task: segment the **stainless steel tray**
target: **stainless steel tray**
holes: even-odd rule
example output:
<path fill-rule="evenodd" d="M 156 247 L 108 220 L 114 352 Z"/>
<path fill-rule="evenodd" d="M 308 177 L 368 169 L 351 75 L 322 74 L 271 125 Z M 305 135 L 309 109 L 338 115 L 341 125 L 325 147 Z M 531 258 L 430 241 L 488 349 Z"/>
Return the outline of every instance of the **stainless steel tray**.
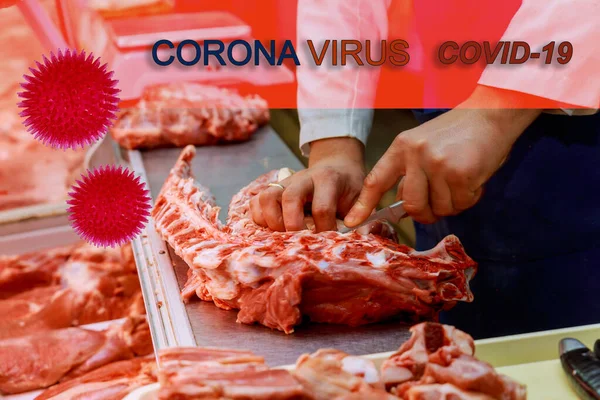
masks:
<path fill-rule="evenodd" d="M 137 244 L 136 259 L 140 262 L 139 267 L 143 285 L 149 296 L 155 295 L 155 302 L 161 305 L 160 310 L 148 309 L 154 329 L 165 331 L 165 340 L 159 343 L 159 348 L 178 345 L 215 346 L 233 348 L 248 349 L 264 356 L 270 365 L 280 365 L 292 363 L 303 353 L 312 352 L 324 347 L 333 347 L 354 354 L 368 354 L 394 350 L 409 337 L 408 326 L 401 323 L 375 324 L 358 328 L 321 324 L 305 324 L 297 328 L 294 334 L 288 335 L 262 327 L 236 324 L 236 311 L 225 311 L 199 300 L 183 305 L 179 296 L 180 289 L 186 279 L 187 265 L 169 249 L 158 236 L 150 224 Z M 286 167 L 297 170 L 304 167 L 270 127 L 265 127 L 248 142 L 223 146 L 199 147 L 193 165 L 193 171 L 198 181 L 212 190 L 217 203 L 222 209 L 221 220 L 225 220 L 229 201 L 236 192 L 260 175 L 270 170 Z M 145 152 L 129 152 L 130 164 L 148 182 L 153 198 L 157 195 L 182 149 L 162 149 Z"/>

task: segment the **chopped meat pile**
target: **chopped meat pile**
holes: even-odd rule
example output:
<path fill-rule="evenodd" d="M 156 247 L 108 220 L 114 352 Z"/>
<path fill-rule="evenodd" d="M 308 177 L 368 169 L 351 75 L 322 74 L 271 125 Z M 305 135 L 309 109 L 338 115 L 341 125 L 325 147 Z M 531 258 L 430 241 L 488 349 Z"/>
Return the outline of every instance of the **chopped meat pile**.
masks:
<path fill-rule="evenodd" d="M 372 361 L 331 349 L 322 349 L 312 354 L 304 354 L 299 358 L 293 371 L 289 372 L 283 369 L 270 369 L 264 364 L 263 359 L 250 352 L 207 348 L 180 348 L 164 350 L 159 353 L 161 368 L 159 375 L 160 388 L 158 394 L 159 400 L 191 400 L 195 399 L 246 400 L 270 399 L 323 400 L 526 400 L 526 390 L 524 386 L 496 373 L 492 367 L 473 356 L 474 346 L 471 336 L 452 327 L 433 323 L 423 323 L 412 327 L 412 338 L 403 345 L 399 351 L 384 362 L 380 372 Z"/>
<path fill-rule="evenodd" d="M 210 348 L 178 348 L 159 351 L 160 368 L 159 379 L 161 386 L 158 399 L 218 399 L 222 400 L 251 399 L 303 399 L 304 389 L 287 370 L 281 370 L 269 369 L 264 363 L 264 359 L 255 355 L 251 352 Z"/>
<path fill-rule="evenodd" d="M 53 386 L 35 398 L 35 400 L 56 400 L 79 399 L 110 400 L 120 400 L 138 388 L 157 382 L 155 355 L 150 355 L 123 361 L 119 361 L 106 365 L 84 375 Z"/>
<path fill-rule="evenodd" d="M 47 387 L 56 383 L 79 377 L 98 368 L 113 362 L 150 354 L 152 349 L 149 327 L 144 316 L 126 318 L 125 322 L 116 322 L 105 331 L 96 331 L 79 328 L 68 328 L 37 333 L 10 339 L 0 340 L 0 393 L 9 394 L 19 393 Z"/>
<path fill-rule="evenodd" d="M 503 375 L 496 373 L 492 366 L 474 357 L 475 347 L 472 338 L 467 334 L 453 327 L 434 323 L 422 323 L 411 328 L 412 337 L 401 346 L 398 352 L 385 361 L 382 367 L 383 380 L 387 388 L 400 397 L 407 400 L 449 399 L 482 400 L 526 400 L 526 388 Z"/>
<path fill-rule="evenodd" d="M 231 201 L 227 225 L 222 225 L 218 219 L 219 208 L 215 206 L 208 190 L 194 182 L 190 163 L 195 153 L 194 146 L 188 146 L 183 151 L 157 199 L 153 214 L 157 231 L 190 267 L 189 278 L 182 295 L 188 300 L 195 293 L 200 299 L 214 302 L 219 308 L 239 310 L 238 322 L 249 324 L 256 323 L 289 333 L 307 316 L 313 321 L 355 326 L 379 321 L 403 314 L 420 318 L 435 318 L 441 309 L 452 307 L 456 301 L 472 301 L 473 297 L 468 284 L 476 269 L 476 263 L 466 255 L 458 239 L 452 235 L 446 238 L 430 251 L 420 252 L 373 234 L 328 232 L 316 233 L 310 230 L 295 232 L 274 232 L 256 225 L 251 218 L 249 207 L 250 199 L 278 178 L 278 170 L 265 174 L 240 191 Z"/>
<path fill-rule="evenodd" d="M 123 147 L 129 149 L 195 145 L 201 146 L 227 142 L 246 141 L 261 126 L 269 121 L 269 111 L 266 101 L 258 96 L 242 96 L 232 91 L 212 86 L 187 83 L 159 85 L 146 89 L 140 101 L 135 107 L 123 110 L 111 130 L 113 138 Z"/>
<path fill-rule="evenodd" d="M 34 253 L 22 256 L 0 256 L 0 288 L 12 288 L 2 292 L 0 303 L 0 339 L 4 339 L 31 334 L 35 332 L 81 325 L 121 318 L 130 315 L 145 314 L 144 306 L 131 247 L 127 245 L 120 249 L 109 250 L 96 248 L 90 245 L 83 244 L 72 247 Z M 25 289 L 15 294 L 15 288 Z"/>

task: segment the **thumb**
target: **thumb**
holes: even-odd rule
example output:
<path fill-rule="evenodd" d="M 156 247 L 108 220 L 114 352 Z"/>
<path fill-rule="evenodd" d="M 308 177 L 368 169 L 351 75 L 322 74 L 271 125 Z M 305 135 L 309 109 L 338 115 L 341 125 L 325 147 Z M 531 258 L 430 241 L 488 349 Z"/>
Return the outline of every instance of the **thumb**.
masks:
<path fill-rule="evenodd" d="M 378 177 L 377 165 L 366 178 L 362 189 L 358 198 L 344 219 L 344 224 L 350 227 L 355 226 L 367 219 L 377 205 L 385 191 L 387 190 Z"/>

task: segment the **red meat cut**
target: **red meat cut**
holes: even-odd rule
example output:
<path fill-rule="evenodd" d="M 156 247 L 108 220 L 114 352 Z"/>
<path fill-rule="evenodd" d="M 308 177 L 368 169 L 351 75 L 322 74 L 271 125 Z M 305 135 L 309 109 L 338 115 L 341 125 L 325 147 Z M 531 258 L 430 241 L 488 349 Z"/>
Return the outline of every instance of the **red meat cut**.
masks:
<path fill-rule="evenodd" d="M 436 323 L 424 322 L 411 328 L 412 337 L 401 346 L 399 350 L 382 364 L 382 377 L 387 388 L 404 400 L 424 400 L 433 399 L 448 400 L 452 399 L 467 400 L 526 400 L 526 390 L 524 386 L 503 375 L 498 374 L 491 365 L 479 360 L 474 356 L 475 348 L 473 340 L 469 335 L 453 327 Z"/>
<path fill-rule="evenodd" d="M 157 381 L 156 361 L 154 355 L 139 357 L 133 359 L 115 362 L 104 366 L 86 374 L 51 387 L 35 398 L 37 400 L 120 400 L 135 390 L 143 386 L 151 384 Z"/>
<path fill-rule="evenodd" d="M 189 83 L 170 84 L 153 86 L 146 89 L 140 101 L 136 106 L 122 111 L 111 130 L 112 137 L 123 147 L 129 149 L 165 147 L 182 147 L 186 145 L 211 145 L 223 142 L 235 142 L 248 140 L 257 129 L 269 121 L 269 110 L 266 101 L 258 96 L 242 96 L 232 91 L 212 86 Z"/>
<path fill-rule="evenodd" d="M 190 267 L 189 279 L 183 291 L 184 299 L 195 295 L 225 310 L 238 309 L 238 322 L 249 324 L 258 323 L 290 334 L 306 315 L 313 321 L 355 326 L 380 321 L 403 314 L 419 318 L 435 318 L 440 310 L 452 307 L 456 301 L 472 301 L 473 297 L 468 284 L 476 270 L 476 263 L 466 255 L 457 237 L 448 236 L 433 249 L 422 253 L 374 234 L 305 231 L 295 232 L 274 232 L 256 225 L 251 218 L 249 207 L 250 199 L 277 179 L 279 172 L 273 171 L 262 176 L 241 190 L 231 201 L 227 224 L 223 226 L 218 219 L 219 208 L 215 206 L 209 191 L 194 181 L 190 164 L 195 154 L 194 146 L 188 146 L 184 150 L 164 185 L 152 213 L 158 233 Z"/>
<path fill-rule="evenodd" d="M 269 369 L 264 363 L 264 359 L 247 351 L 231 350 L 211 348 L 173 348 L 159 351 L 160 368 L 159 379 L 161 386 L 158 396 L 160 400 L 175 399 L 201 399 L 242 400 L 250 399 L 263 400 L 291 400 L 306 399 L 305 392 L 303 388 L 287 370 L 281 370 Z"/>
<path fill-rule="evenodd" d="M 315 400 L 345 399 L 384 400 L 398 399 L 384 390 L 377 368 L 372 362 L 356 356 L 351 356 L 335 349 L 322 349 L 311 355 L 305 354 L 298 359 L 293 374 L 299 380 L 310 395 L 310 399 Z"/>
<path fill-rule="evenodd" d="M 85 244 L 72 247 L 33 253 L 28 255 L 0 258 L 0 265 L 7 265 L 1 270 L 2 282 L 8 286 L 11 282 L 21 288 L 32 288 L 18 294 L 8 293 L 13 295 L 0 301 L 0 339 L 26 335 L 39 331 L 69 327 L 116 319 L 130 315 L 145 314 L 142 295 L 130 245 L 125 246 L 120 249 L 101 249 Z"/>
<path fill-rule="evenodd" d="M 83 375 L 105 365 L 116 361 L 130 359 L 137 356 L 146 355 L 152 352 L 152 344 L 148 325 L 144 316 L 127 318 L 124 322 L 116 322 L 105 331 L 95 331 L 78 328 L 68 328 L 36 333 L 22 337 L 0 340 L 0 393 L 9 394 L 21 393 L 42 388 Z"/>

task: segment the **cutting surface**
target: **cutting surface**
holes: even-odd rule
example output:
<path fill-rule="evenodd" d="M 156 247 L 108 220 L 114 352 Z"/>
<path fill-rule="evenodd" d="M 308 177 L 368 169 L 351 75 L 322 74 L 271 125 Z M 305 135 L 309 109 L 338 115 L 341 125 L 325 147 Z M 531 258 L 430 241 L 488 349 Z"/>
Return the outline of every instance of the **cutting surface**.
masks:
<path fill-rule="evenodd" d="M 265 357 L 268 364 L 273 366 L 294 363 L 299 355 L 322 348 L 335 348 L 356 355 L 376 353 L 395 350 L 409 337 L 408 325 L 397 322 L 378 324 L 355 328 L 322 324 L 305 324 L 297 328 L 294 334 L 288 335 L 260 326 L 249 326 L 236 323 L 237 311 L 227 311 L 219 309 L 211 303 L 196 300 L 185 306 L 198 346 L 213 346 L 251 350 Z M 260 175 L 271 170 L 286 167 L 296 170 L 303 168 L 302 164 L 285 145 L 271 128 L 266 127 L 255 135 L 251 141 L 245 143 L 222 146 L 197 148 L 197 154 L 193 162 L 193 173 L 201 184 L 210 188 L 222 210 L 220 218 L 224 223 L 229 202 L 234 194 Z M 153 198 L 157 196 L 181 149 L 163 149 L 145 152 L 142 155 Z M 188 268 L 182 260 L 171 252 L 180 288 L 185 282 Z"/>

